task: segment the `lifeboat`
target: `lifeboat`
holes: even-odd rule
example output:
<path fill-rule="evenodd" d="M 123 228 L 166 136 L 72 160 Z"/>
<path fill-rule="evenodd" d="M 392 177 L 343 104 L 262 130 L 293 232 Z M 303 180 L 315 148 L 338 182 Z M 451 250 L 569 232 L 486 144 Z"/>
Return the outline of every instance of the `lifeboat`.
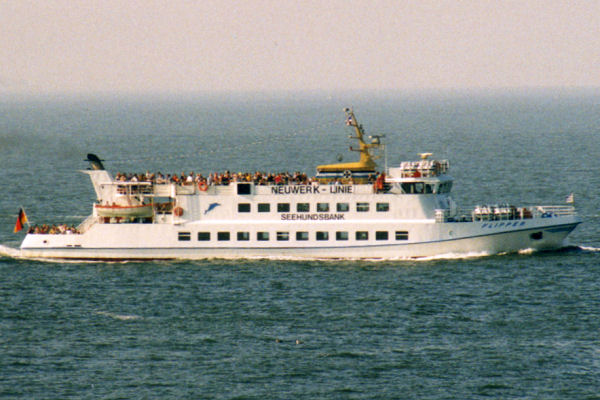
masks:
<path fill-rule="evenodd" d="M 127 205 L 116 205 L 118 204 L 109 205 L 95 204 L 94 207 L 98 215 L 102 217 L 133 217 L 137 218 L 150 217 L 153 215 L 153 204 Z"/>

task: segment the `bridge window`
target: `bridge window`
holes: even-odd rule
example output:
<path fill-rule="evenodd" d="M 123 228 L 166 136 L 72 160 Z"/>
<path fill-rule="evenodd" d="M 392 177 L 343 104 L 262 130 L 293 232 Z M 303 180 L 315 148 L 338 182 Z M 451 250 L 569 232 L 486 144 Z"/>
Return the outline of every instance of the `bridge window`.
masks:
<path fill-rule="evenodd" d="M 439 184 L 438 193 L 450 193 L 452 186 L 452 182 L 444 182 Z"/>
<path fill-rule="evenodd" d="M 289 212 L 290 210 L 290 204 L 288 203 L 278 203 L 277 206 L 277 211 L 280 212 Z"/>
<path fill-rule="evenodd" d="M 406 182 L 401 184 L 402 191 L 406 194 L 430 194 L 434 193 L 435 186 L 430 184 L 426 184 L 423 182 Z"/>

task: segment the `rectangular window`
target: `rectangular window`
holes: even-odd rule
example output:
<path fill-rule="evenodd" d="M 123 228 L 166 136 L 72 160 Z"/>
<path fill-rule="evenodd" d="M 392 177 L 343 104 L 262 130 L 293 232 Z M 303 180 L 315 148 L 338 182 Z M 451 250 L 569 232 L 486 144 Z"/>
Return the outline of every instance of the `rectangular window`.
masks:
<path fill-rule="evenodd" d="M 336 240 L 341 241 L 347 241 L 348 239 L 348 232 L 344 231 L 337 231 L 336 234 Z"/>
<path fill-rule="evenodd" d="M 389 203 L 377 203 L 376 207 L 376 211 L 379 212 L 388 212 L 389 210 Z"/>
<path fill-rule="evenodd" d="M 270 212 L 270 204 L 268 203 L 259 203 L 258 206 L 258 212 Z"/>
<path fill-rule="evenodd" d="M 181 241 L 189 241 L 191 240 L 191 236 L 190 232 L 178 232 L 178 240 Z"/>
<path fill-rule="evenodd" d="M 317 231 L 316 234 L 316 240 L 321 241 L 327 241 L 328 239 L 328 232 L 324 231 Z"/>
<path fill-rule="evenodd" d="M 301 241 L 306 241 L 309 239 L 308 232 L 296 232 L 296 240 Z"/>
<path fill-rule="evenodd" d="M 337 208 L 337 212 L 348 212 L 349 210 L 349 204 L 347 203 L 337 203 L 336 210 Z"/>
<path fill-rule="evenodd" d="M 376 231 L 376 240 L 388 240 L 388 232 L 386 231 Z"/>
<path fill-rule="evenodd" d="M 366 231 L 357 231 L 356 234 L 356 240 L 368 240 L 368 232 Z"/>
<path fill-rule="evenodd" d="M 197 237 L 198 241 L 210 241 L 210 232 L 198 232 Z"/>
<path fill-rule="evenodd" d="M 229 241 L 230 239 L 230 232 L 218 232 L 217 236 L 217 240 L 220 241 Z"/>
<path fill-rule="evenodd" d="M 277 206 L 277 211 L 280 212 L 289 212 L 290 210 L 290 204 L 288 203 L 278 203 Z"/>
<path fill-rule="evenodd" d="M 269 232 L 257 232 L 257 240 L 260 241 L 268 241 L 269 239 Z"/>
<path fill-rule="evenodd" d="M 237 194 L 240 195 L 250 195 L 251 193 L 251 184 L 249 183 L 238 183 L 237 188 Z"/>
<path fill-rule="evenodd" d="M 396 231 L 395 234 L 396 240 L 408 240 L 408 231 Z"/>
<path fill-rule="evenodd" d="M 238 206 L 238 212 L 241 213 L 248 213 L 252 210 L 251 209 L 250 203 L 239 203 Z"/>
<path fill-rule="evenodd" d="M 297 206 L 297 212 L 309 212 L 310 208 L 309 203 L 298 203 Z"/>
<path fill-rule="evenodd" d="M 249 241 L 250 237 L 249 232 L 237 232 L 237 240 L 240 241 Z"/>
<path fill-rule="evenodd" d="M 289 232 L 277 232 L 277 241 L 288 241 L 289 239 Z"/>
<path fill-rule="evenodd" d="M 317 203 L 317 212 L 329 212 L 329 203 Z"/>
<path fill-rule="evenodd" d="M 356 211 L 359 212 L 368 212 L 369 210 L 369 203 L 363 202 L 360 202 L 356 203 Z"/>

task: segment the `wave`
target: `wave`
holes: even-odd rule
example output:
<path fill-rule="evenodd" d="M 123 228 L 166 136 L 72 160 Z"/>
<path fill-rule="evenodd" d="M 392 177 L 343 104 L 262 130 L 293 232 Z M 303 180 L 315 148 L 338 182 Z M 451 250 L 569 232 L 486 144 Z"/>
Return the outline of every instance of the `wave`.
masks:
<path fill-rule="evenodd" d="M 600 248 L 591 247 L 587 246 L 574 246 L 582 251 L 587 252 L 600 252 Z"/>
<path fill-rule="evenodd" d="M 538 253 L 589 253 L 600 252 L 600 248 L 593 247 L 589 246 L 575 245 L 568 245 L 552 250 L 544 250 L 528 249 L 520 250 L 517 254 L 528 255 Z"/>
<path fill-rule="evenodd" d="M 0 244 L 0 257 L 4 257 L 21 260 L 33 261 L 49 263 L 62 263 L 60 264 L 69 263 L 79 264 L 84 263 L 96 263 L 98 262 L 115 264 L 123 264 L 131 262 L 127 260 L 108 260 L 104 261 L 100 260 L 69 259 L 61 258 L 41 257 L 23 256 L 20 249 L 7 246 Z"/>
<path fill-rule="evenodd" d="M 530 248 L 520 250 L 516 253 L 495 253 L 483 252 L 449 253 L 429 256 L 417 257 L 405 257 L 407 256 L 373 258 L 367 257 L 332 258 L 318 257 L 286 256 L 268 256 L 223 258 L 219 257 L 215 257 L 192 259 L 186 259 L 160 260 L 160 262 L 172 263 L 194 261 L 215 261 L 219 262 L 226 261 L 238 261 L 243 260 L 256 261 L 267 260 L 272 261 L 295 262 L 328 262 L 332 263 L 343 262 L 366 262 L 370 263 L 387 262 L 425 262 L 443 260 L 464 260 L 480 258 L 492 256 L 503 256 L 511 254 L 528 255 L 539 253 L 591 253 L 600 252 L 600 248 L 596 247 L 579 245 L 569 245 L 558 249 L 543 251 Z M 143 260 L 129 260 L 125 259 L 121 260 L 107 260 L 95 259 L 91 260 L 79 259 L 32 257 L 23 256 L 20 249 L 7 246 L 0 244 L 0 257 L 7 257 L 16 259 L 55 263 L 97 263 L 126 264 L 132 262 L 138 262 Z M 158 260 L 149 259 L 144 262 L 157 262 Z"/>
<path fill-rule="evenodd" d="M 122 320 L 122 321 L 137 320 L 144 319 L 140 316 L 134 315 L 120 314 L 104 311 L 96 311 L 95 314 L 97 315 L 101 315 L 115 319 Z"/>
<path fill-rule="evenodd" d="M 536 252 L 537 252 L 537 250 L 532 248 L 526 248 L 528 249 L 523 249 L 518 251 L 518 254 L 523 255 L 530 255 Z"/>
<path fill-rule="evenodd" d="M 478 258 L 491 256 L 492 255 L 499 255 L 486 252 L 470 252 L 468 253 L 449 253 L 431 256 L 416 258 L 411 258 L 410 261 L 424 261 L 445 260 L 457 260 Z"/>
<path fill-rule="evenodd" d="M 486 252 L 470 252 L 468 253 L 448 253 L 430 256 L 408 257 L 410 256 L 386 257 L 347 257 L 341 258 L 319 257 L 286 256 L 248 257 L 242 257 L 238 259 L 256 261 L 265 260 L 276 261 L 303 261 L 336 262 L 356 261 L 377 263 L 376 262 L 404 261 L 408 262 L 421 261 L 446 260 L 479 258 L 494 255 L 498 255 Z M 214 258 L 211 260 L 218 260 L 218 258 Z"/>
<path fill-rule="evenodd" d="M 21 253 L 20 249 L 18 249 L 2 245 L 0 245 L 0 255 L 1 257 L 20 258 Z"/>

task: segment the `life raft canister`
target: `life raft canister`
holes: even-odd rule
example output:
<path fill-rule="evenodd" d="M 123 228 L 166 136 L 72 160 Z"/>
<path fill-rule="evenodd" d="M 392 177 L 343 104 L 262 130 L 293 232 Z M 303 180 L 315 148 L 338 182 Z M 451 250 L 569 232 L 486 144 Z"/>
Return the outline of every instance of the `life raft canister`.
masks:
<path fill-rule="evenodd" d="M 183 215 L 184 211 L 182 207 L 176 207 L 173 211 L 175 216 L 180 217 Z"/>

